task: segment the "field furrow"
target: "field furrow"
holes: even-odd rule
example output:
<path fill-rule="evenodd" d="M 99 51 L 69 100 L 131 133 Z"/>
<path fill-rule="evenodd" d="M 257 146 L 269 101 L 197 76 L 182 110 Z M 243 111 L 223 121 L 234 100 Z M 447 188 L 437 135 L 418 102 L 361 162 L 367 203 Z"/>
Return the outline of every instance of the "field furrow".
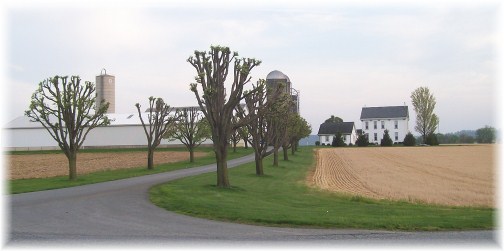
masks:
<path fill-rule="evenodd" d="M 357 148 L 325 148 L 317 149 L 317 164 L 313 174 L 309 178 L 309 183 L 326 190 L 379 199 L 405 200 L 409 201 L 458 206 L 474 206 L 495 207 L 494 153 L 497 146 L 487 145 L 469 146 L 417 147 L 397 147 L 387 148 L 379 147 Z"/>

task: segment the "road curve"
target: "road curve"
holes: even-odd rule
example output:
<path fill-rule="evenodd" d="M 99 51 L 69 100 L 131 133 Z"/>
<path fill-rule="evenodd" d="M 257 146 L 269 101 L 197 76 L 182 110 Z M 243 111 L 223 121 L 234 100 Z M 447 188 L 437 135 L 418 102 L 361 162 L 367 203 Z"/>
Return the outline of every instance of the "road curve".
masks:
<path fill-rule="evenodd" d="M 11 205 L 7 216 L 10 220 L 8 246 L 22 246 L 72 244 L 76 243 L 91 245 L 99 244 L 132 245 L 153 245 L 170 243 L 177 245 L 189 243 L 196 245 L 203 243 L 230 244 L 239 241 L 240 245 L 248 241 L 254 243 L 258 241 L 269 243 L 291 243 L 297 241 L 320 245 L 337 242 L 361 245 L 388 244 L 456 244 L 472 244 L 498 246 L 495 236 L 497 231 L 426 232 L 397 232 L 373 230 L 317 229 L 266 227 L 229 223 L 191 217 L 167 211 L 150 203 L 147 190 L 153 185 L 193 175 L 214 171 L 216 167 L 214 164 L 200 167 L 95 184 L 76 187 L 6 196 L 6 201 Z M 228 161 L 229 168 L 253 161 L 253 155 Z"/>

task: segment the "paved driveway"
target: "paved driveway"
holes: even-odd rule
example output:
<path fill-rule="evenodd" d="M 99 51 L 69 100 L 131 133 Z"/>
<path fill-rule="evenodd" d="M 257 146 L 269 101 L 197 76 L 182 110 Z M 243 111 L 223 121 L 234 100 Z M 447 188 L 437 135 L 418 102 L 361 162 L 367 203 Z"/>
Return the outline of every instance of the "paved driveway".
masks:
<path fill-rule="evenodd" d="M 201 167 L 96 184 L 63 189 L 45 191 L 6 196 L 10 206 L 10 234 L 8 246 L 20 245 L 37 246 L 47 244 L 52 245 L 59 244 L 68 245 L 78 243 L 82 245 L 109 244 L 130 246 L 135 245 L 208 245 L 217 244 L 236 245 L 264 243 L 274 244 L 297 244 L 320 245 L 342 243 L 361 245 L 390 244 L 416 244 L 421 245 L 456 244 L 471 244 L 495 246 L 494 231 L 432 232 L 401 232 L 335 229 L 315 229 L 264 227 L 221 222 L 185 216 L 164 210 L 151 204 L 148 197 L 148 188 L 154 185 L 183 177 L 214 171 L 215 164 Z M 254 160 L 252 155 L 229 161 L 228 167 L 233 167 Z"/>

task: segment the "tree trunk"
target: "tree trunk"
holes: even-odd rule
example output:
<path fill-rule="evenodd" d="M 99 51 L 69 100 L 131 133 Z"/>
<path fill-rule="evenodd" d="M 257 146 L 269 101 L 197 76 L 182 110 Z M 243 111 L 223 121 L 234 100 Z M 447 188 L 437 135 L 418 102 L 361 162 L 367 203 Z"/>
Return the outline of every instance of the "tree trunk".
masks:
<path fill-rule="evenodd" d="M 74 181 L 77 179 L 77 154 L 69 154 L 71 155 L 67 156 L 69 163 L 69 180 Z"/>
<path fill-rule="evenodd" d="M 248 142 L 245 138 L 244 140 L 244 148 L 247 149 L 248 149 Z"/>
<path fill-rule="evenodd" d="M 154 168 L 153 164 L 154 166 L 154 149 L 150 148 L 148 150 L 148 160 L 147 167 L 148 165 L 148 170 L 152 170 Z"/>
<path fill-rule="evenodd" d="M 292 152 L 291 150 L 292 155 L 295 155 L 295 152 L 299 150 L 298 149 L 299 141 L 293 140 L 291 143 L 291 148 Z"/>
<path fill-rule="evenodd" d="M 275 148 L 274 150 L 273 157 L 274 155 L 273 166 L 278 166 L 278 148 Z"/>
<path fill-rule="evenodd" d="M 190 163 L 193 163 L 194 161 L 194 149 L 192 148 L 189 149 L 190 157 Z"/>
<path fill-rule="evenodd" d="M 238 144 L 234 143 L 233 144 L 233 152 L 236 153 L 236 145 Z"/>
<path fill-rule="evenodd" d="M 256 174 L 256 175 L 260 176 L 264 175 L 263 167 L 263 163 L 261 153 L 257 151 L 255 153 Z"/>
<path fill-rule="evenodd" d="M 288 157 L 288 148 L 286 147 L 282 147 L 283 151 L 284 159 L 284 161 L 288 161 L 289 160 Z"/>
<path fill-rule="evenodd" d="M 219 144 L 222 146 L 214 145 L 214 146 L 217 165 L 217 187 L 222 188 L 229 188 L 230 184 L 228 176 L 227 161 L 227 144 L 225 143 L 223 144 Z"/>

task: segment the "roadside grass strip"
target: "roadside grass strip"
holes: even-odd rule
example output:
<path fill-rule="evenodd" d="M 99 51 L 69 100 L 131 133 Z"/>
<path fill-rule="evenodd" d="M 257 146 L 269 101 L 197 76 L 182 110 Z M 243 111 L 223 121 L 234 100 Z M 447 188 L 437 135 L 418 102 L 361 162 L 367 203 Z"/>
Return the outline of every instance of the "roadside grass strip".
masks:
<path fill-rule="evenodd" d="M 376 229 L 418 231 L 457 230 L 474 230 L 493 229 L 495 225 L 495 209 L 489 208 L 458 207 L 433 205 L 403 201 L 378 200 L 323 191 L 306 185 L 306 175 L 315 164 L 313 147 L 301 147 L 299 151 L 287 161 L 280 161 L 280 167 L 272 167 L 272 157 L 265 158 L 265 175 L 260 177 L 255 175 L 255 163 L 250 163 L 229 170 L 229 176 L 232 187 L 227 190 L 215 187 L 216 177 L 215 172 L 189 177 L 152 187 L 150 191 L 150 198 L 153 203 L 168 210 L 187 215 L 216 220 L 258 225 L 293 227 L 358 229 Z"/>

